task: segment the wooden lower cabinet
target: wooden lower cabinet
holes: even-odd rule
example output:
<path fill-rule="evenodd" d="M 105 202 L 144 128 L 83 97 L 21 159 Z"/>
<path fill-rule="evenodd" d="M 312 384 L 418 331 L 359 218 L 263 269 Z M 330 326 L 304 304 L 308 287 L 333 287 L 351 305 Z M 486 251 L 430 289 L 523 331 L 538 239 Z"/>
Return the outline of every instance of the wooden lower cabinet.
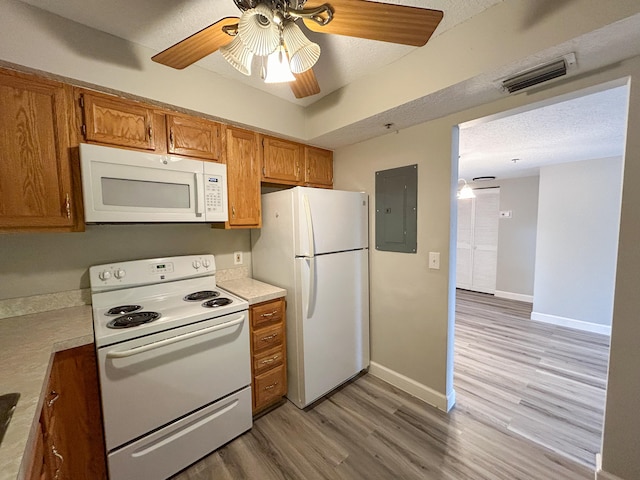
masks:
<path fill-rule="evenodd" d="M 101 415 L 95 350 L 92 344 L 56 353 L 43 405 L 32 458 L 27 478 L 31 480 L 57 479 L 62 480 L 88 479 L 97 480 L 106 479 L 106 464 Z"/>
<path fill-rule="evenodd" d="M 284 297 L 250 306 L 251 333 L 252 379 L 253 411 L 254 415 L 279 402 L 287 392 L 286 359 L 286 333 L 285 302 Z"/>

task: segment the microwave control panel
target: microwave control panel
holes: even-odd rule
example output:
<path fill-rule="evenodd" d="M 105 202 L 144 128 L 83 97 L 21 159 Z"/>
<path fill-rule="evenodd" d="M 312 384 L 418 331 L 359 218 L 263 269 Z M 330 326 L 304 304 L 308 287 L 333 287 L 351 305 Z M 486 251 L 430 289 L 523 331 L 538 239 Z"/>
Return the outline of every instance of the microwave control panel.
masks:
<path fill-rule="evenodd" d="M 207 214 L 223 212 L 223 178 L 219 175 L 205 175 L 205 206 Z"/>

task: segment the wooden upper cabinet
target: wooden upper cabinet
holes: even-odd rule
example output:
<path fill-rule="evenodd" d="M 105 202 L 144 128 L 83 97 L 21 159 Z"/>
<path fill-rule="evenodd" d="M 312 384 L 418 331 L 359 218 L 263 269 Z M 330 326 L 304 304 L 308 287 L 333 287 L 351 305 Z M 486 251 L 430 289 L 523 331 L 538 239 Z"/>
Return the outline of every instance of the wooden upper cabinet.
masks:
<path fill-rule="evenodd" d="M 156 147 L 154 113 L 153 109 L 138 102 L 93 92 L 84 91 L 78 96 L 83 116 L 82 131 L 87 142 L 99 143 L 155 151 Z"/>
<path fill-rule="evenodd" d="M 260 178 L 261 150 L 259 146 L 259 135 L 254 132 L 228 126 L 226 130 L 226 145 L 227 163 L 229 220 L 226 226 L 230 228 L 261 228 L 261 195 Z"/>
<path fill-rule="evenodd" d="M 266 136 L 262 138 L 263 150 L 263 158 L 262 181 L 291 184 L 297 184 L 301 182 L 303 175 L 302 171 L 303 165 L 303 145 L 293 142 Z"/>
<path fill-rule="evenodd" d="M 71 89 L 61 83 L 7 70 L 0 70 L 0 229 L 47 229 L 68 231 L 74 229 L 75 213 L 71 170 L 68 111 L 71 104 Z"/>
<path fill-rule="evenodd" d="M 333 183 L 333 152 L 328 150 L 318 149 L 320 148 L 305 146 L 305 183 L 314 186 L 332 187 Z"/>
<path fill-rule="evenodd" d="M 215 161 L 222 161 L 221 149 L 220 124 L 209 120 L 180 115 L 168 114 L 166 117 L 166 124 L 168 144 L 168 152 L 173 154 L 189 156 Z"/>

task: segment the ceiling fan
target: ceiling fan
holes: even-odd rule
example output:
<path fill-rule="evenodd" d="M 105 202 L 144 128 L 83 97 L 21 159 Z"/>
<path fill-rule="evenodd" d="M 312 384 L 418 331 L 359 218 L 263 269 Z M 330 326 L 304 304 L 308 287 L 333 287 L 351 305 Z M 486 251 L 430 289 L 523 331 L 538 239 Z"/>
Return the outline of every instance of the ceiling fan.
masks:
<path fill-rule="evenodd" d="M 306 38 L 296 22 L 300 19 L 308 29 L 315 32 L 328 33 L 414 46 L 423 46 L 429 39 L 443 17 L 443 11 L 359 0 L 261 0 L 233 0 L 242 13 L 240 17 L 226 17 L 183 40 L 152 57 L 154 61 L 180 70 L 219 50 L 226 60 L 243 74 L 250 75 L 254 57 L 260 58 L 260 72 L 265 83 L 289 82 L 295 98 L 302 98 L 320 93 L 320 88 L 312 68 L 320 55 L 320 47 Z"/>

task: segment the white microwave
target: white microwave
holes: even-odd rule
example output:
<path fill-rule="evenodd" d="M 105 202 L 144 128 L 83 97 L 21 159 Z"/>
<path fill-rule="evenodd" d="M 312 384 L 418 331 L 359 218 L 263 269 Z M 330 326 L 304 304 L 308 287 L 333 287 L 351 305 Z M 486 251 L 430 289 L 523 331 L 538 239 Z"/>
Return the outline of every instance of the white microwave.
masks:
<path fill-rule="evenodd" d="M 222 222 L 228 220 L 226 164 L 201 161 L 170 155 L 163 155 L 80 143 L 80 157 L 85 217 L 86 223 L 134 223 L 157 222 Z"/>

